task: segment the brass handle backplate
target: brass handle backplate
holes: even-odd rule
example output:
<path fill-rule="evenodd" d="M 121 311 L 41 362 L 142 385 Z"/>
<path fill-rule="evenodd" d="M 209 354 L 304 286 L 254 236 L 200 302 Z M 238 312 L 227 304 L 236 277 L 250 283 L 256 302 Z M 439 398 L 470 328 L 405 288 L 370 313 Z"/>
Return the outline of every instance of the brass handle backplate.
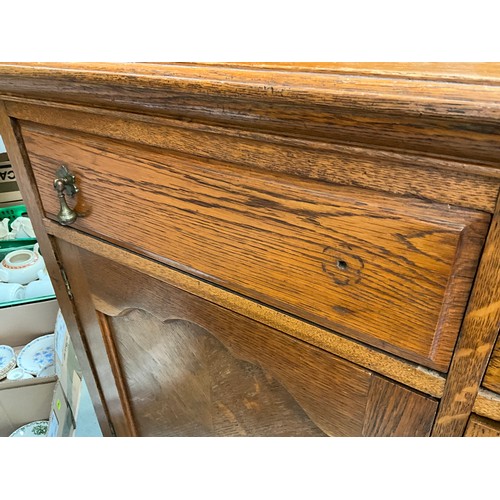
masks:
<path fill-rule="evenodd" d="M 63 165 L 57 170 L 53 185 L 57 193 L 60 205 L 60 210 L 57 216 L 59 223 L 63 225 L 68 225 L 76 221 L 78 213 L 69 207 L 66 201 L 65 195 L 72 197 L 79 191 L 75 183 L 75 176 Z"/>

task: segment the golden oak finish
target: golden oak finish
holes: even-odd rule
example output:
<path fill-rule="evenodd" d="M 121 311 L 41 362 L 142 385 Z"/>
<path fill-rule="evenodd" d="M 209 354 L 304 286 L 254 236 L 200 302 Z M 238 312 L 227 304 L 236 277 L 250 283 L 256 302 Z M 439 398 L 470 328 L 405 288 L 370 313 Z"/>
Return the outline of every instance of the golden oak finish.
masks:
<path fill-rule="evenodd" d="M 429 423 L 429 416 L 435 414 L 435 402 L 430 399 L 425 399 L 404 387 L 396 384 L 389 384 L 386 380 L 379 377 L 372 377 L 371 381 L 364 425 L 363 435 L 370 436 L 407 435 L 408 429 L 414 429 L 414 435 L 426 436 L 430 434 Z"/>
<path fill-rule="evenodd" d="M 367 62 L 345 62 L 341 63 L 331 62 L 296 62 L 292 63 L 274 62 L 270 63 L 262 62 L 239 62 L 235 63 L 215 62 L 197 63 L 197 66 L 213 66 L 224 67 L 253 68 L 257 67 L 262 68 L 287 71 L 306 72 L 311 71 L 338 74 L 371 76 L 375 75 L 389 77 L 409 79 L 442 81 L 471 82 L 491 84 L 500 83 L 500 65 L 496 63 L 429 63 L 377 62 L 373 63 Z"/>
<path fill-rule="evenodd" d="M 125 436 L 137 436 L 137 430 L 131 413 L 119 367 L 113 361 L 116 357 L 116 352 L 107 322 L 96 310 L 92 303 L 85 276 L 86 272 L 81 263 L 79 249 L 61 240 L 53 238 L 53 243 L 64 267 L 73 296 L 73 305 L 82 326 L 82 337 L 87 347 L 87 355 L 94 368 L 98 373 L 97 377 L 100 382 L 100 406 L 106 409 L 107 417 L 107 424 L 111 429 L 112 435 Z"/>
<path fill-rule="evenodd" d="M 437 418 L 433 433 L 438 436 L 461 435 L 464 430 L 478 390 L 497 337 L 500 323 L 500 199 L 499 199 L 475 281 L 481 284 L 473 290 L 464 319 L 459 340 L 455 352 Z"/>
<path fill-rule="evenodd" d="M 328 435 L 341 436 L 423 436 L 429 434 L 437 406 L 436 401 L 394 384 L 354 365 L 254 321 L 229 311 L 93 254 L 80 250 L 80 264 L 86 271 L 85 276 L 90 296 L 77 299 L 77 307 L 92 302 L 100 318 L 108 317 L 109 330 L 116 346 L 111 361 L 114 373 L 126 382 L 135 423 L 141 435 L 319 435 L 316 426 Z M 398 408 L 397 419 L 388 408 Z M 124 281 L 134 283 L 134 287 L 123 286 Z M 366 420 L 365 411 L 371 418 Z"/>
<path fill-rule="evenodd" d="M 470 437 L 500 437 L 500 423 L 486 419 L 473 415 L 469 421 L 465 432 L 465 436 Z"/>
<path fill-rule="evenodd" d="M 456 66 L 452 66 L 453 79 L 439 76 L 420 78 L 419 64 L 413 65 L 413 75 L 402 74 L 392 78 L 382 77 L 373 72 L 370 76 L 337 74 L 333 72 L 316 71 L 313 64 L 306 73 L 293 71 L 262 71 L 257 62 L 252 68 L 140 64 L 112 64 L 23 63 L 1 65 L 0 93 L 37 99 L 59 101 L 173 117 L 177 119 L 214 123 L 241 128 L 255 128 L 295 136 L 306 136 L 343 142 L 368 143 L 377 147 L 402 149 L 483 161 L 491 165 L 498 165 L 496 150 L 500 144 L 498 122 L 500 111 L 497 88 L 500 64 L 491 64 L 476 73 L 480 82 L 473 81 L 474 71 L 456 74 Z M 440 68 L 446 75 L 446 64 Z"/>
<path fill-rule="evenodd" d="M 346 187 L 334 189 L 321 184 L 237 169 L 228 166 L 169 156 L 165 152 L 137 150 L 89 136 L 66 136 L 56 130 L 21 127 L 46 213 L 55 218 L 59 208 L 51 183 L 55 170 L 64 162 L 77 177 L 81 195 L 76 207 L 89 206 L 92 210 L 78 219 L 74 227 L 162 260 L 165 237 L 169 246 L 167 263 L 331 328 L 435 369 L 446 371 L 457 334 L 489 218 L 485 214 L 378 194 Z M 310 294 L 311 286 L 316 287 L 316 294 Z M 140 197 L 141 205 L 134 204 Z"/>
<path fill-rule="evenodd" d="M 108 358 L 116 385 L 116 389 L 119 395 L 121 405 L 123 409 L 124 422 L 127 429 L 127 435 L 134 436 L 139 436 L 138 431 L 133 417 L 130 403 L 128 397 L 126 385 L 122 375 L 115 343 L 111 332 L 109 324 L 105 315 L 101 313 L 97 312 L 97 318 L 99 327 L 102 333 L 102 337 L 106 350 L 106 354 Z M 141 329 L 145 327 L 145 325 L 141 325 Z"/>
<path fill-rule="evenodd" d="M 458 64 L 262 63 L 181 64 L 37 63 L 0 64 L 0 126 L 30 212 L 80 355 L 105 435 L 244 435 L 423 436 L 495 435 L 500 415 L 496 344 L 499 325 L 499 228 L 500 64 Z M 81 216 L 71 228 L 57 225 L 53 175 L 61 163 L 75 172 L 80 193 L 73 203 Z"/>
<path fill-rule="evenodd" d="M 125 373 L 131 401 L 141 435 L 154 436 L 244 436 L 252 435 L 289 436 L 321 436 L 325 435 L 309 418 L 281 384 L 257 366 L 234 358 L 216 338 L 193 323 L 177 320 L 170 320 L 163 323 L 141 310 L 129 310 L 124 315 L 110 319 L 120 356 L 120 365 Z M 136 337 L 138 323 L 145 333 L 138 344 Z"/>
<path fill-rule="evenodd" d="M 56 237 L 60 247 L 66 243 L 72 244 L 62 251 L 66 254 L 71 254 L 73 245 L 97 255 L 109 259 L 187 292 L 251 318 L 294 337 L 351 361 L 406 385 L 435 397 L 441 397 L 444 389 L 445 379 L 438 373 L 398 359 L 383 352 L 372 349 L 325 329 L 293 317 L 218 287 L 214 287 L 187 274 L 177 272 L 170 268 L 151 260 L 143 258 L 128 251 L 107 244 L 76 231 L 68 231 L 54 221 L 44 220 L 44 224 L 48 233 Z M 83 270 L 80 266 L 74 273 L 85 275 Z"/>
<path fill-rule="evenodd" d="M 53 106 L 28 104 L 16 102 L 5 102 L 9 114 L 20 121 L 39 123 L 62 129 L 83 132 L 131 143 L 157 147 L 174 152 L 243 166 L 248 168 L 290 174 L 337 184 L 376 189 L 380 191 L 415 197 L 490 212 L 494 211 L 500 180 L 500 170 L 460 161 L 419 155 L 406 152 L 381 150 L 347 144 L 333 144 L 322 141 L 287 137 L 246 130 L 232 130 L 218 126 L 172 120 L 164 117 L 148 116 L 146 122 L 143 116 L 127 112 L 94 110 L 90 112 L 81 106 L 62 104 L 53 113 Z M 417 166 L 421 175 L 415 176 Z"/>
<path fill-rule="evenodd" d="M 500 394 L 500 336 L 497 340 L 496 344 L 489 362 L 488 367 L 483 380 L 483 384 L 486 388 L 496 392 Z"/>
<path fill-rule="evenodd" d="M 487 417 L 494 420 L 500 421 L 500 395 L 487 390 L 483 388 L 480 388 L 475 399 L 473 408 L 473 412 L 479 415 Z"/>

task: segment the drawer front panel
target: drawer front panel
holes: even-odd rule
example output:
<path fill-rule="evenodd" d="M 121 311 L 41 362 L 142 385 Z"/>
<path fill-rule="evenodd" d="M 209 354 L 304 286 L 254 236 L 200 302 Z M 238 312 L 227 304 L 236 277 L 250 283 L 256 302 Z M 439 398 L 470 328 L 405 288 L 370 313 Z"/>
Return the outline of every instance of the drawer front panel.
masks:
<path fill-rule="evenodd" d="M 53 219 L 59 208 L 52 183 L 59 164 L 66 164 L 76 176 L 80 192 L 76 209 L 85 216 L 78 219 L 74 227 L 161 261 L 393 353 L 442 371 L 447 369 L 490 217 L 482 213 L 410 199 L 384 196 L 364 190 L 335 186 L 317 182 L 173 156 L 158 150 L 135 147 L 85 135 L 79 135 L 26 125 L 21 128 L 45 211 Z"/>

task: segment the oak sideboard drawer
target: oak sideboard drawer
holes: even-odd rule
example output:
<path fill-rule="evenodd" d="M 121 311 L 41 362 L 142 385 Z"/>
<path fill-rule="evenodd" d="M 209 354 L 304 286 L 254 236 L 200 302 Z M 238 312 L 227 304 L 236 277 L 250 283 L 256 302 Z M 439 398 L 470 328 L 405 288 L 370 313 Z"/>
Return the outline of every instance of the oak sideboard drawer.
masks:
<path fill-rule="evenodd" d="M 64 163 L 75 176 L 79 190 L 76 208 L 81 215 L 72 227 L 106 240 L 379 348 L 440 371 L 448 368 L 490 218 L 489 214 L 405 197 L 390 196 L 368 190 L 334 185 L 209 161 L 173 155 L 161 150 L 21 122 L 21 129 L 46 216 L 54 219 L 59 209 L 53 182 L 58 167 Z"/>

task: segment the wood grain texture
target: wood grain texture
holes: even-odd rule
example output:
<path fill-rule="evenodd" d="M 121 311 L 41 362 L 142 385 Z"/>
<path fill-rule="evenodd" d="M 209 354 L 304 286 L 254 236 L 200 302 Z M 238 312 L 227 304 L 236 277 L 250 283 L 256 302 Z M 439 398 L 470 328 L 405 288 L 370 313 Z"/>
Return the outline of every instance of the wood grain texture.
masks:
<path fill-rule="evenodd" d="M 485 387 L 500 394 L 500 336 L 497 340 L 486 371 L 482 384 Z"/>
<path fill-rule="evenodd" d="M 136 430 L 133 418 L 130 413 L 130 409 L 124 396 L 123 386 L 120 379 L 116 374 L 116 365 L 109 361 L 114 353 L 113 348 L 110 344 L 110 336 L 106 329 L 106 324 L 98 314 L 92 304 L 91 294 L 85 278 L 86 272 L 82 265 L 78 248 L 68 244 L 64 240 L 54 239 L 57 254 L 66 272 L 73 296 L 74 311 L 73 315 L 77 317 L 81 325 L 82 339 L 87 347 L 89 361 L 94 368 L 94 377 L 100 389 L 100 407 L 106 408 L 107 426 L 112 428 L 112 435 L 127 436 L 136 436 Z"/>
<path fill-rule="evenodd" d="M 373 377 L 370 382 L 369 398 L 368 398 L 363 435 L 370 436 L 407 435 L 408 429 L 412 429 L 412 436 L 428 436 L 431 432 L 433 420 L 428 417 L 435 414 L 437 410 L 437 405 L 435 401 L 424 397 L 404 387 L 386 380 L 379 377 Z"/>
<path fill-rule="evenodd" d="M 474 71 L 463 71 L 461 78 L 453 66 L 454 81 L 435 75 L 433 79 L 418 77 L 419 66 L 415 64 L 413 77 L 400 75 L 355 74 L 319 71 L 311 67 L 306 71 L 291 71 L 195 65 L 37 63 L 5 64 L 0 65 L 0 95 L 26 97 L 111 108 L 250 129 L 272 130 L 288 136 L 321 138 L 328 141 L 340 141 L 459 158 L 466 158 L 488 162 L 493 168 L 497 167 L 497 151 L 500 144 L 498 118 L 500 114 L 498 78 L 498 65 L 492 64 L 479 73 L 484 80 L 477 82 L 470 78 Z M 441 69 L 445 74 L 447 66 L 442 64 Z"/>
<path fill-rule="evenodd" d="M 468 437 L 500 437 L 500 423 L 485 419 L 475 415 L 472 415 L 467 425 L 465 436 Z"/>
<path fill-rule="evenodd" d="M 252 186 L 272 176 L 281 187 L 270 199 L 283 201 L 283 179 L 292 179 L 303 203 L 304 185 L 314 186 L 314 196 L 331 202 L 326 184 L 344 185 L 419 198 L 496 213 L 495 201 L 498 190 L 498 154 L 500 142 L 500 65 L 379 64 L 284 63 L 140 64 L 21 63 L 0 65 L 0 98 L 4 101 L 1 126 L 10 134 L 7 143 L 24 175 L 20 183 L 34 199 L 28 201 L 40 226 L 61 238 L 108 257 L 199 296 L 207 305 L 222 304 L 259 324 L 277 327 L 295 337 L 357 362 L 370 370 L 369 386 L 378 387 L 371 369 L 442 399 L 433 435 L 460 435 L 464 432 L 471 412 L 500 420 L 499 395 L 487 390 L 494 387 L 496 353 L 492 357 L 489 371 L 486 366 L 497 336 L 499 324 L 498 223 L 494 221 L 444 389 L 444 377 L 381 351 L 395 347 L 389 343 L 373 349 L 342 335 L 366 341 L 337 319 L 325 328 L 318 325 L 325 312 L 310 313 L 263 294 L 250 295 L 243 289 L 210 286 L 216 274 L 206 273 L 194 278 L 158 263 L 167 250 L 143 252 L 144 258 L 43 219 L 43 212 L 20 131 L 10 116 L 24 121 L 23 128 L 34 130 L 33 122 L 109 137 L 96 146 L 91 135 L 69 135 L 103 155 L 97 166 L 110 162 L 113 152 L 130 162 L 120 172 L 119 196 L 132 194 L 135 181 L 132 162 L 147 157 L 148 166 L 160 171 L 165 157 L 178 165 L 173 188 L 182 201 L 182 217 L 169 217 L 177 235 L 186 229 L 180 222 L 185 217 L 202 225 L 204 208 L 195 209 L 181 180 L 186 172 L 205 182 L 203 196 L 228 193 L 213 182 L 217 175 L 245 171 Z M 463 311 L 453 300 L 457 295 L 467 299 L 468 288 L 452 287 L 461 281 L 463 262 L 468 279 L 472 279 L 475 264 L 467 253 L 467 231 L 462 231 L 463 220 L 445 234 L 460 234 L 447 265 L 454 270 L 440 299 L 443 311 L 456 311 L 436 327 L 445 331 L 455 322 L 455 334 Z M 387 416 L 399 413 L 398 399 L 406 396 L 388 380 L 383 390 L 364 393 L 364 414 L 373 413 L 361 426 L 375 433 L 399 426 Z M 82 330 L 81 351 L 87 349 L 85 334 L 90 322 L 91 337 L 101 338 L 90 351 L 110 365 L 101 334 L 107 327 L 91 307 L 89 289 L 76 287 L 77 295 L 85 298 L 88 313 L 82 321 L 77 307 L 67 298 L 61 281 L 56 287 L 74 326 Z M 281 205 L 246 205 L 241 221 L 251 221 L 253 213 L 265 214 L 265 229 L 272 234 L 291 220 L 277 217 L 284 206 L 288 212 L 297 198 L 290 197 Z M 117 420 L 125 423 L 128 411 L 119 400 L 127 392 L 122 389 L 109 399 Z M 61 253 L 50 238 L 46 240 L 56 274 Z M 440 350 L 440 336 L 418 356 L 435 356 Z M 337 257 L 335 272 L 354 269 L 354 263 Z M 191 262 L 161 261 L 189 272 L 198 264 Z M 130 250 L 142 252 L 136 237 L 127 242 L 112 240 Z M 229 207 L 236 197 L 221 197 L 215 211 Z M 116 389 L 117 374 L 108 367 L 104 377 Z M 295 242 L 305 227 L 313 229 L 311 219 L 301 219 Z M 145 208 L 161 194 L 151 189 L 145 199 Z M 111 305 L 93 295 L 94 302 L 111 314 Z M 175 241 L 179 258 L 186 232 Z M 92 209 L 83 196 L 78 204 L 80 210 Z M 418 412 L 408 400 L 416 419 L 407 425 L 419 426 Z M 377 405 L 385 405 L 392 411 L 371 413 Z M 77 265 L 71 273 L 73 280 L 84 273 Z M 133 203 L 118 205 L 131 215 Z M 436 301 L 429 297 L 430 310 L 438 310 Z M 205 330 L 210 340 L 214 333 L 210 324 Z M 438 256 L 440 242 L 430 242 Z M 282 283 L 290 291 L 296 280 Z M 381 300 L 389 298 L 376 289 L 375 293 Z M 195 233 L 190 226 L 187 234 L 194 239 Z M 293 246 L 278 247 L 278 253 Z M 338 333 L 330 329 L 346 327 Z M 483 390 L 479 385 L 485 373 Z M 404 351 L 395 354 L 408 357 Z"/>
<path fill-rule="evenodd" d="M 279 172 L 336 184 L 367 188 L 490 212 L 494 211 L 500 180 L 500 170 L 474 164 L 401 152 L 389 151 L 287 137 L 255 131 L 239 130 L 153 116 L 139 116 L 121 111 L 92 110 L 72 105 L 42 106 L 33 103 L 7 102 L 6 106 L 10 115 L 19 120 L 88 133 L 127 142 L 160 148 L 192 156 L 239 165 L 256 170 Z M 419 168 L 419 176 L 415 175 L 415 168 Z"/>
<path fill-rule="evenodd" d="M 309 417 L 325 434 L 339 436 L 381 435 L 388 436 L 427 435 L 437 408 L 437 402 L 406 389 L 401 392 L 394 383 L 381 380 L 372 386 L 374 374 L 282 333 L 141 274 L 81 250 L 81 259 L 96 308 L 103 314 L 114 317 L 109 320 L 124 376 L 127 381 L 138 428 L 154 434 L 158 432 L 205 435 L 317 435 L 317 431 L 281 388 L 281 383 Z M 378 423 L 373 427 L 366 422 L 368 403 L 370 416 Z M 386 407 L 395 404 L 400 412 L 391 416 Z M 120 287 L 124 279 L 134 283 L 134 287 Z M 264 372 L 248 364 L 259 365 Z M 158 320 L 143 311 L 150 311 Z"/>
<path fill-rule="evenodd" d="M 139 436 L 325 436 L 314 424 L 281 384 L 257 366 L 234 358 L 216 338 L 195 324 L 179 320 L 174 320 L 163 323 L 143 311 L 130 309 L 125 315 L 109 319 L 117 346 L 122 369 L 125 374 L 134 414 L 139 425 Z M 137 332 L 143 332 L 138 339 Z"/>
<path fill-rule="evenodd" d="M 136 423 L 134 419 L 128 396 L 126 385 L 121 368 L 116 347 L 110 327 L 106 317 L 101 313 L 97 312 L 97 318 L 99 327 L 101 330 L 102 336 L 110 366 L 116 386 L 116 390 L 119 396 L 124 418 L 124 423 L 127 429 L 127 435 L 135 437 L 138 436 L 138 432 Z"/>
<path fill-rule="evenodd" d="M 481 416 L 486 417 L 493 420 L 500 421 L 500 395 L 496 393 L 487 390 L 483 388 L 480 388 L 476 397 L 473 408 L 473 412 Z"/>
<path fill-rule="evenodd" d="M 438 398 L 442 396 L 445 380 L 442 375 L 434 371 L 403 361 L 385 353 L 346 338 L 334 332 L 300 320 L 280 311 L 208 283 L 154 261 L 135 254 L 113 245 L 108 244 L 75 230 L 69 231 L 55 222 L 44 219 L 46 231 L 60 240 L 126 267 L 137 271 L 223 307 L 255 320 L 322 349 L 409 386 L 417 390 Z"/>
<path fill-rule="evenodd" d="M 52 185 L 54 172 L 60 164 L 67 164 L 77 176 L 80 190 L 78 212 L 89 211 L 73 225 L 78 228 L 214 281 L 228 288 L 261 300 L 434 369 L 446 371 L 457 334 L 489 218 L 486 214 L 403 198 L 385 197 L 373 192 L 330 186 L 282 176 L 245 171 L 234 167 L 169 156 L 87 137 L 57 137 L 23 126 L 25 140 L 46 212 L 54 217 L 59 209 Z"/>
<path fill-rule="evenodd" d="M 443 396 L 433 432 L 437 436 L 445 436 L 462 435 L 479 388 L 480 383 L 486 370 L 488 361 L 497 338 L 500 321 L 500 202 L 499 202 L 489 232 L 476 277 L 476 283 L 471 296 L 464 319 L 447 380 Z"/>
<path fill-rule="evenodd" d="M 408 62 L 341 62 L 324 62 L 210 62 L 196 63 L 196 65 L 254 69 L 263 69 L 304 72 L 320 72 L 340 74 L 372 76 L 376 75 L 380 76 L 419 80 L 425 80 L 479 83 L 494 85 L 500 85 L 500 65 L 496 63 L 460 63 Z M 189 66 L 193 63 L 175 63 Z"/>

